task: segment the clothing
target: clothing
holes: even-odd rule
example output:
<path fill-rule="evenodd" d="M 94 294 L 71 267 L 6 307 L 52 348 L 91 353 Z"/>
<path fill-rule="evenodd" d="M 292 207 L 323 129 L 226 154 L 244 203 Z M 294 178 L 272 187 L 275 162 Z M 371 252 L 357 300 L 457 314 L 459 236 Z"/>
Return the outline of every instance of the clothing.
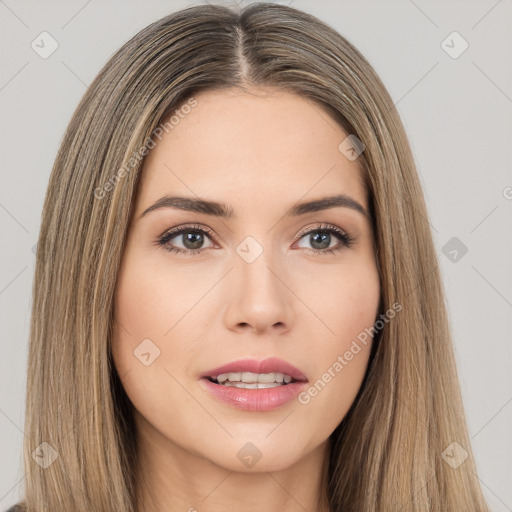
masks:
<path fill-rule="evenodd" d="M 6 512 L 25 512 L 25 508 L 20 504 L 15 504 L 15 505 L 8 509 Z"/>

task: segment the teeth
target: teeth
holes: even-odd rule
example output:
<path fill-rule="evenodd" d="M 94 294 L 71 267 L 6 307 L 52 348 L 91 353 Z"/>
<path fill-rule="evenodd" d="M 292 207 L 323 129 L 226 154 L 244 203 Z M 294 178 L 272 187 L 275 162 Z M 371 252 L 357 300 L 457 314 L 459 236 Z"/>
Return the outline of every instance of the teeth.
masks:
<path fill-rule="evenodd" d="M 235 382 L 225 381 L 222 385 L 229 387 L 233 387 L 249 389 L 260 389 L 276 387 L 283 385 L 277 382 L 267 383 L 251 383 L 239 382 Z"/>
<path fill-rule="evenodd" d="M 218 383 L 228 385 L 231 383 L 257 384 L 271 384 L 275 383 L 279 384 L 283 382 L 287 384 L 292 381 L 292 377 L 279 372 L 260 374 L 249 372 L 239 372 L 233 373 L 218 374 L 217 379 Z M 263 386 L 266 387 L 274 387 L 272 386 Z"/>

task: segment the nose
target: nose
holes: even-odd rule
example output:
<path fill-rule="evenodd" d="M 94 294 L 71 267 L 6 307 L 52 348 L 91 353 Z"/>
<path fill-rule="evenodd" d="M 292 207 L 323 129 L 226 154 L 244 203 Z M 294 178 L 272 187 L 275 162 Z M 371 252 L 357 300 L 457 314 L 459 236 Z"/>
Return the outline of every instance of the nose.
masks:
<path fill-rule="evenodd" d="M 287 286 L 286 272 L 270 258 L 266 250 L 254 262 L 248 263 L 241 258 L 236 261 L 235 268 L 231 273 L 228 307 L 225 312 L 225 323 L 228 329 L 236 331 L 252 331 L 256 334 L 284 333 L 290 329 L 293 321 L 292 303 L 293 293 Z"/>

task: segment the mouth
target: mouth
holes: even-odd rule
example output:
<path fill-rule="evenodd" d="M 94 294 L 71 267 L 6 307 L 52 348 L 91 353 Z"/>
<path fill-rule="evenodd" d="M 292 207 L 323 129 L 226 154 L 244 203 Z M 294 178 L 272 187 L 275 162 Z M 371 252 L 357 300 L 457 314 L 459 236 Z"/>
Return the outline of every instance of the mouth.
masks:
<path fill-rule="evenodd" d="M 228 387 L 235 387 L 243 389 L 264 389 L 282 386 L 286 386 L 292 383 L 299 382 L 305 382 L 302 380 L 295 380 L 292 376 L 278 372 L 266 373 L 238 372 L 232 372 L 230 373 L 222 373 L 216 376 L 211 376 L 205 377 L 212 383 Z"/>
<path fill-rule="evenodd" d="M 285 386 L 297 382 L 308 382 L 306 376 L 295 366 L 281 359 L 275 357 L 271 357 L 263 360 L 249 359 L 237 360 L 203 373 L 200 377 L 205 378 L 214 383 L 225 386 L 233 386 L 248 389 L 260 389 L 281 386 Z"/>
<path fill-rule="evenodd" d="M 269 358 L 261 361 L 249 359 L 235 361 L 204 373 L 200 377 L 203 388 L 215 398 L 234 408 L 250 411 L 264 412 L 273 410 L 289 403 L 304 389 L 308 380 L 299 369 L 287 362 L 277 358 Z"/>
<path fill-rule="evenodd" d="M 297 398 L 307 385 L 307 379 L 297 379 L 288 373 L 276 372 L 261 373 L 251 372 L 224 372 L 203 376 L 200 380 L 202 387 L 213 398 L 233 408 L 248 412 L 268 412 L 287 405 Z"/>

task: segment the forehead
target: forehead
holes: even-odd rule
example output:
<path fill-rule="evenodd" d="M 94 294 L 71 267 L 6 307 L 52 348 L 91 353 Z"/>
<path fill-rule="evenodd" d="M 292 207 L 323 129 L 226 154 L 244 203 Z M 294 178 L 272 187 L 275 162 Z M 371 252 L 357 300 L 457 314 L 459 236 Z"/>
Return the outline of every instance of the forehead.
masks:
<path fill-rule="evenodd" d="M 203 92 L 195 96 L 195 107 L 175 113 L 171 131 L 163 133 L 162 138 L 148 154 L 144 162 L 139 190 L 139 212 L 151 201 L 167 193 L 183 193 L 189 195 L 206 196 L 229 203 L 240 201 L 240 205 L 258 204 L 258 199 L 264 197 L 273 202 L 288 203 L 304 198 L 335 193 L 349 194 L 366 207 L 365 193 L 358 162 L 349 160 L 338 148 L 348 135 L 320 105 L 297 94 L 273 89 L 253 89 L 249 93 L 236 90 Z"/>

